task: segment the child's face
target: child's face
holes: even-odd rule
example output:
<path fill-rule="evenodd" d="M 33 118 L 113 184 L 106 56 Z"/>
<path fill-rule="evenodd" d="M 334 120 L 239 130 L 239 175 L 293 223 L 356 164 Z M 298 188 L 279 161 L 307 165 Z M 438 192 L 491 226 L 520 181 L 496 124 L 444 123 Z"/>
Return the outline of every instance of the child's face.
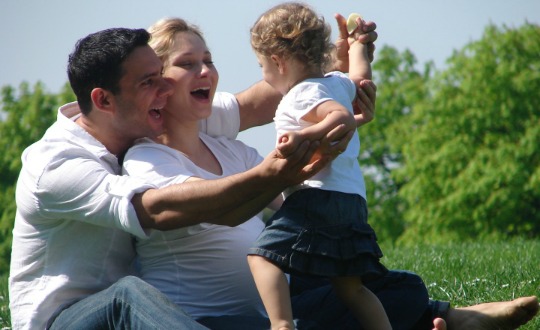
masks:
<path fill-rule="evenodd" d="M 287 92 L 282 90 L 284 84 L 283 75 L 280 69 L 279 62 L 278 64 L 277 56 L 273 55 L 272 57 L 268 56 L 260 55 L 258 54 L 257 56 L 259 64 L 262 70 L 263 79 L 274 88 L 284 94 Z"/>

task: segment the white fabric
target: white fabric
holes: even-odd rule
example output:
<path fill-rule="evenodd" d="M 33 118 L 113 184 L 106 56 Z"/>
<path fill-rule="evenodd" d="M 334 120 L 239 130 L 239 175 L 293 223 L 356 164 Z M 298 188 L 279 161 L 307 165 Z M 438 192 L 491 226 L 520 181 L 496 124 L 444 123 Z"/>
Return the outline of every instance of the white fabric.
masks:
<path fill-rule="evenodd" d="M 57 122 L 50 127 L 42 139 L 25 150 L 22 156 L 23 165 L 16 190 L 17 211 L 14 228 L 9 284 L 11 319 L 13 329 L 43 329 L 48 320 L 58 308 L 104 289 L 123 277 L 130 274 L 134 253 L 131 234 L 141 238 L 147 235 L 140 226 L 130 200 L 133 195 L 154 186 L 137 179 L 119 175 L 121 170 L 116 157 L 108 152 L 105 147 L 74 122 L 80 115 L 79 105 L 75 102 L 60 107 Z M 233 94 L 219 93 L 215 96 L 213 116 L 201 124 L 202 129 L 210 134 L 236 138 L 240 125 L 239 107 Z"/>
<path fill-rule="evenodd" d="M 313 124 L 302 119 L 305 115 L 319 105 L 329 100 L 333 100 L 343 105 L 352 113 L 352 103 L 356 94 L 356 88 L 354 84 L 347 76 L 340 72 L 331 72 L 323 78 L 315 78 L 305 80 L 293 87 L 283 98 L 278 107 L 274 120 L 278 139 L 286 131 L 298 131 Z M 286 195 L 290 195 L 295 190 L 310 187 L 357 194 L 366 199 L 366 191 L 364 179 L 357 159 L 360 151 L 360 139 L 356 131 L 346 150 L 333 161 L 330 165 L 308 180 L 297 186 L 287 189 Z"/>
<path fill-rule="evenodd" d="M 73 122 L 80 114 L 76 102 L 60 107 L 57 122 L 49 128 L 42 139 L 26 149 L 21 157 L 23 165 L 16 189 L 17 210 L 14 228 L 9 284 L 11 317 L 13 329 L 43 329 L 47 321 L 59 306 L 77 300 L 106 288 L 120 278 L 129 274 L 134 256 L 131 234 L 141 237 L 146 236 L 138 221 L 130 200 L 135 193 L 145 190 L 152 186 L 138 179 L 119 175 L 121 170 L 116 157 L 108 152 L 105 147 Z"/>
<path fill-rule="evenodd" d="M 221 226 L 205 223 L 185 228 L 168 231 L 151 230 L 150 239 L 137 239 L 136 246 L 142 278 L 163 292 L 173 301 L 194 317 L 226 315 L 265 315 L 265 311 L 256 288 L 246 260 L 248 249 L 263 229 L 264 225 L 259 215 L 236 227 Z M 200 137 L 219 161 L 224 174 L 216 175 L 199 168 L 180 152 L 163 145 L 157 144 L 147 139 L 141 140 L 125 154 L 124 171 L 131 176 L 137 176 L 160 186 L 184 181 L 192 176 L 207 179 L 214 179 L 242 172 L 258 164 L 262 159 L 255 150 L 238 141 L 229 140 L 225 138 L 214 139 L 202 133 Z"/>
<path fill-rule="evenodd" d="M 199 127 L 200 127 L 200 131 L 214 137 L 219 137 L 223 136 L 233 140 L 236 138 L 239 132 L 240 124 L 240 119 L 239 106 L 237 100 L 233 94 L 224 92 L 219 92 L 215 94 L 212 106 L 212 115 L 206 119 L 201 121 Z"/>

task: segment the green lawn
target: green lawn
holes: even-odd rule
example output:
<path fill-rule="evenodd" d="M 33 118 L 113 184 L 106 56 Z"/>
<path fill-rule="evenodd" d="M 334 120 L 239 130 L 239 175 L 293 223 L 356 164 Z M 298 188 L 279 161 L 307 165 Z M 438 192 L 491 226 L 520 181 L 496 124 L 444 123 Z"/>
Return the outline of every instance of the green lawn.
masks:
<path fill-rule="evenodd" d="M 509 242 L 485 243 L 469 243 L 440 246 L 421 246 L 413 248 L 387 248 L 383 250 L 385 254 L 383 261 L 388 268 L 410 270 L 422 276 L 427 286 L 432 298 L 451 302 L 456 307 L 492 301 L 510 300 L 521 296 L 540 295 L 540 240 L 528 241 L 517 240 Z M 540 330 L 540 317 L 536 317 L 533 321 L 520 329 Z"/>
<path fill-rule="evenodd" d="M 509 300 L 516 297 L 540 294 L 540 241 L 519 241 L 491 243 L 472 243 L 441 246 L 426 246 L 411 248 L 384 248 L 385 256 L 382 261 L 390 269 L 404 269 L 416 272 L 421 275 L 429 289 L 432 298 L 451 302 L 455 306 L 463 306 L 483 302 L 501 300 Z M 9 328 L 10 324 L 9 320 L 7 292 L 7 276 L 2 276 L 0 280 L 0 329 Z M 540 330 L 540 317 L 536 317 L 533 321 L 520 329 Z"/>

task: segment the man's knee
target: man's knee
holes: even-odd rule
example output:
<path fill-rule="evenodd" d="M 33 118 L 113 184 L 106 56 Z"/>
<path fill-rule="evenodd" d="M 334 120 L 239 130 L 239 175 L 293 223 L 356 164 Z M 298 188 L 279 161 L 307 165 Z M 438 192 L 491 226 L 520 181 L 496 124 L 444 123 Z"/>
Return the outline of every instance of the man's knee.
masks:
<path fill-rule="evenodd" d="M 151 293 L 157 290 L 152 286 L 143 280 L 135 276 L 126 276 L 121 279 L 115 284 L 113 286 L 116 293 L 115 295 L 120 295 L 124 296 L 131 295 L 136 295 L 141 294 L 147 296 Z"/>

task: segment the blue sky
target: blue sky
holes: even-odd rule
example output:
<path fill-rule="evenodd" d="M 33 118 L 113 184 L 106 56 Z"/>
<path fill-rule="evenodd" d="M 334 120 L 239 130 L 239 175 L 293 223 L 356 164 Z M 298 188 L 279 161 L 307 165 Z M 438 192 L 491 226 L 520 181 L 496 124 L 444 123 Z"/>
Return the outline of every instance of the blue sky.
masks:
<path fill-rule="evenodd" d="M 146 28 L 158 19 L 165 17 L 181 17 L 200 26 L 204 33 L 220 74 L 219 91 L 239 92 L 261 78 L 260 69 L 249 45 L 249 29 L 259 14 L 271 6 L 282 1 L 242 0 L 208 0 L 204 1 L 162 0 L 147 1 L 127 0 L 62 1 L 58 0 L 2 0 L 0 7 L 0 86 L 8 85 L 17 86 L 24 81 L 31 83 L 42 81 L 50 92 L 57 92 L 67 80 L 65 69 L 67 57 L 78 39 L 92 32 L 112 27 Z M 307 1 L 336 29 L 332 14 L 338 12 L 345 16 L 354 11 L 377 23 L 379 36 L 376 46 L 391 45 L 399 50 L 410 49 L 421 63 L 432 60 L 440 70 L 454 50 L 462 48 L 465 44 L 480 39 L 485 28 L 490 22 L 499 26 L 518 27 L 526 21 L 540 25 L 540 0 L 381 0 L 368 2 L 343 0 L 336 1 L 320 0 Z M 265 156 L 273 147 L 274 139 L 273 127 L 269 125 L 241 133 L 240 139 L 259 150 Z"/>

